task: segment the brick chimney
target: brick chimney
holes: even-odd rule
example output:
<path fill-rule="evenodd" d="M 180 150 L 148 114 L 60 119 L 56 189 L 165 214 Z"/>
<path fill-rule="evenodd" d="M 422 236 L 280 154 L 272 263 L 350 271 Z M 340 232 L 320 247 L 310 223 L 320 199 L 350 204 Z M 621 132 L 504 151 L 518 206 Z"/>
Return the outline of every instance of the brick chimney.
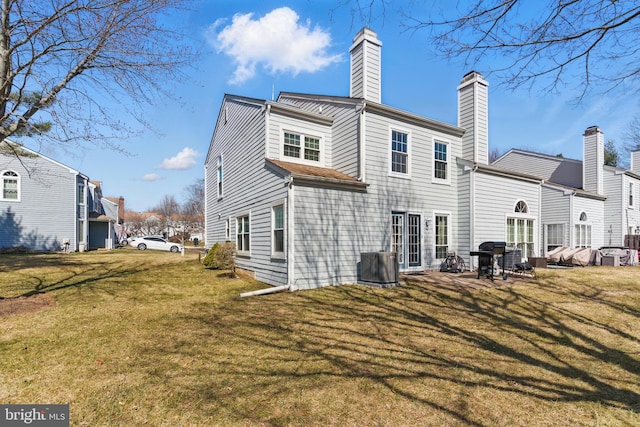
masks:
<path fill-rule="evenodd" d="M 458 88 L 458 126 L 465 129 L 465 133 L 462 138 L 462 158 L 483 164 L 488 164 L 488 83 L 479 72 L 471 71 L 463 77 Z"/>
<path fill-rule="evenodd" d="M 350 49 L 351 61 L 350 70 L 350 97 L 361 98 L 381 104 L 381 50 L 382 42 L 377 38 L 377 34 L 373 31 L 367 28 L 363 28 L 355 37 L 352 45 Z"/>
<path fill-rule="evenodd" d="M 583 138 L 583 190 L 599 194 L 603 194 L 603 179 L 604 157 L 604 132 L 596 126 L 591 126 L 586 129 Z"/>

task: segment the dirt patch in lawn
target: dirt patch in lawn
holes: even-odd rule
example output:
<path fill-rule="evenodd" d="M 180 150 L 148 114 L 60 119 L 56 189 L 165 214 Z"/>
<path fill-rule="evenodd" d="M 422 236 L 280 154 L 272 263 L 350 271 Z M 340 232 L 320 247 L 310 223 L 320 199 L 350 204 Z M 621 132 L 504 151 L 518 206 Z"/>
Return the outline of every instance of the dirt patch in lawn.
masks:
<path fill-rule="evenodd" d="M 0 317 L 5 317 L 18 314 L 32 312 L 36 312 L 48 307 L 54 306 L 55 302 L 51 295 L 47 294 L 41 294 L 28 297 L 22 297 L 4 298 L 0 299 Z"/>

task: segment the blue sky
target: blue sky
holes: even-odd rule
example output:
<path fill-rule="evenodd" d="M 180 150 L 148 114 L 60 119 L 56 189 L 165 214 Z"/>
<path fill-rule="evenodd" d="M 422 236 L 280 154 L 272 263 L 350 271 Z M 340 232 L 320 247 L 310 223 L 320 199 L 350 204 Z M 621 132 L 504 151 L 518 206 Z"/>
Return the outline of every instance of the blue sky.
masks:
<path fill-rule="evenodd" d="M 186 82 L 173 83 L 171 89 L 179 94 L 180 102 L 170 99 L 162 100 L 148 109 L 148 121 L 156 131 L 120 143 L 131 155 L 89 145 L 72 153 L 48 147 L 32 147 L 53 158 L 88 175 L 93 180 L 102 181 L 105 196 L 124 196 L 127 210 L 145 211 L 160 201 L 164 195 L 173 195 L 182 202 L 185 187 L 202 178 L 204 161 L 224 93 L 268 99 L 282 91 L 349 96 L 349 48 L 355 35 L 366 23 L 351 15 L 351 11 L 336 0 L 320 1 L 316 0 L 282 1 L 260 0 L 211 1 L 201 0 L 194 9 L 180 17 L 195 43 L 204 46 L 203 56 Z M 514 92 L 486 72 L 491 65 L 480 63 L 475 68 L 489 80 L 489 149 L 519 148 L 582 159 L 582 134 L 587 127 L 597 125 L 604 131 L 606 140 L 612 140 L 621 145 L 627 125 L 638 112 L 637 94 L 623 92 L 588 97 L 578 106 L 573 102 L 578 93 L 569 91 L 551 96 L 525 90 Z M 387 8 L 385 16 L 372 19 L 368 24 L 382 42 L 382 100 L 385 104 L 447 123 L 457 124 L 456 88 L 464 74 L 470 70 L 460 61 L 449 62 L 438 57 L 428 44 L 426 31 L 409 32 L 400 26 L 401 17 Z M 427 5 L 413 9 L 428 14 Z"/>

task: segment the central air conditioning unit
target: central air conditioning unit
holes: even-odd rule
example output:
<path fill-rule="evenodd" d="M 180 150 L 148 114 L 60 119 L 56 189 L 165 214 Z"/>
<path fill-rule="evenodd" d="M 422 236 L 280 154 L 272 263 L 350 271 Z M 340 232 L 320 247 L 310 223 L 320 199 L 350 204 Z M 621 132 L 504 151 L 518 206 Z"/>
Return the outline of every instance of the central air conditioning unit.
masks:
<path fill-rule="evenodd" d="M 370 252 L 368 253 L 361 253 L 361 282 L 375 286 L 386 287 L 397 285 L 399 280 L 399 266 L 396 252 Z"/>

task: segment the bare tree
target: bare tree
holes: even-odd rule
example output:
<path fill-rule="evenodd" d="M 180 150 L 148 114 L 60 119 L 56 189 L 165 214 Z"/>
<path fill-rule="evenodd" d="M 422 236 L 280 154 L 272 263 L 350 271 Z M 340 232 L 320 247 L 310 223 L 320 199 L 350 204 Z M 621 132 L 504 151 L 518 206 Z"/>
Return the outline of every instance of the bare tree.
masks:
<path fill-rule="evenodd" d="M 630 152 L 640 150 L 640 116 L 636 116 L 629 124 L 626 131 L 624 136 L 625 142 L 625 150 Z"/>
<path fill-rule="evenodd" d="M 167 238 L 169 238 L 170 229 L 175 229 L 175 222 L 181 210 L 179 203 L 176 200 L 174 196 L 170 195 L 165 195 L 156 207 L 153 208 L 152 211 L 157 212 L 160 217 L 160 221 L 162 222 L 163 232 L 167 233 Z"/>
<path fill-rule="evenodd" d="M 490 53 L 499 53 L 505 62 L 497 70 L 506 71 L 507 80 L 512 87 L 532 85 L 542 78 L 544 87 L 553 91 L 567 82 L 581 88 L 583 95 L 596 85 L 608 88 L 627 82 L 637 87 L 640 70 L 640 51 L 637 47 L 640 41 L 639 23 L 640 9 L 638 2 L 623 2 L 608 0 L 581 0 L 563 1 L 551 0 L 534 4 L 520 0 L 476 0 L 454 17 L 415 23 L 415 28 L 428 27 L 439 50 L 449 57 L 463 55 L 474 64 Z"/>
<path fill-rule="evenodd" d="M 186 232 L 190 233 L 196 230 L 200 231 L 204 229 L 204 218 L 205 196 L 204 179 L 199 179 L 185 188 L 185 200 L 181 208 L 180 220 L 183 232 L 183 237 Z"/>
<path fill-rule="evenodd" d="M 421 2 L 430 7 L 418 7 L 419 1 L 394 7 L 405 19 L 401 24 L 411 31 L 426 30 L 430 37 L 429 42 L 447 58 L 464 58 L 468 66 L 474 67 L 481 63 L 484 70 L 492 66 L 487 72 L 496 72 L 512 88 L 537 86 L 553 92 L 568 84 L 580 89 L 583 96 L 596 86 L 602 92 L 623 84 L 638 92 L 640 83 L 640 4 L 636 1 L 596 0 L 577 0 L 536 2 L 520 0 L 471 0 L 467 2 L 447 2 L 447 6 L 440 10 L 441 5 L 432 2 Z M 353 15 L 368 23 L 375 11 L 385 11 L 392 2 L 388 0 L 341 0 L 340 5 L 349 4 Z"/>
<path fill-rule="evenodd" d="M 45 1 L 23 0 L 0 0 L 0 141 L 11 136 L 32 136 L 41 135 L 53 142 L 86 141 L 101 142 L 112 148 L 119 148 L 111 138 L 130 136 L 134 130 L 131 124 L 123 124 L 108 106 L 115 103 L 141 124 L 146 124 L 140 107 L 152 101 L 155 94 L 163 93 L 170 82 L 182 78 L 181 69 L 192 61 L 193 55 L 181 34 L 167 26 L 171 12 L 183 7 L 189 0 L 55 0 Z"/>
<path fill-rule="evenodd" d="M 158 215 L 151 213 L 141 213 L 130 211 L 125 211 L 124 218 L 125 229 L 128 235 L 156 235 L 161 233 L 163 229 L 163 225 L 160 220 Z"/>
<path fill-rule="evenodd" d="M 185 197 L 185 210 L 198 214 L 204 215 L 205 191 L 204 183 L 204 179 L 197 179 L 194 183 L 186 187 L 184 191 Z"/>

